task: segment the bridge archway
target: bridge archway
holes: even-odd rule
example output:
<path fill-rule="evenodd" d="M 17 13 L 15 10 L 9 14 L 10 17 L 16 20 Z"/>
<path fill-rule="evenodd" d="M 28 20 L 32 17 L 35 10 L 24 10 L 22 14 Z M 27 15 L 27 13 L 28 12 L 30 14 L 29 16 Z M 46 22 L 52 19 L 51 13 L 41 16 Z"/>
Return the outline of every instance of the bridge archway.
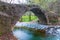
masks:
<path fill-rule="evenodd" d="M 29 10 L 27 10 L 33 12 L 35 15 L 36 16 L 38 17 L 40 25 L 41 24 L 47 25 L 45 24 L 49 23 L 47 22 L 47 18 L 44 12 L 39 8 L 32 8 Z M 26 10 L 25 12 L 27 12 Z M 24 12 L 24 14 L 25 14 L 25 13 Z"/>
<path fill-rule="evenodd" d="M 32 8 L 37 6 L 32 6 L 20 5 L 14 5 L 2 2 L 0 2 L 1 3 L 0 10 L 0 34 L 1 34 L 0 38 L 3 39 L 4 39 L 3 36 L 6 38 L 5 35 L 1 35 L 6 33 L 7 39 L 9 34 L 10 35 L 11 34 L 12 37 L 14 35 L 10 33 L 12 33 L 12 31 L 13 27 L 19 19 L 21 15 L 22 16 L 25 12 L 30 11 L 31 11 L 38 17 L 41 24 L 47 24 L 47 19 L 45 14 L 44 11 L 43 13 L 41 9 L 37 7 L 38 8 Z M 31 8 L 31 9 L 30 10 L 30 8 Z M 3 28 L 2 29 L 2 27 L 3 27 Z M 8 34 L 8 35 L 7 36 L 7 34 Z M 1 38 L 1 36 L 2 36 L 2 37 Z"/>

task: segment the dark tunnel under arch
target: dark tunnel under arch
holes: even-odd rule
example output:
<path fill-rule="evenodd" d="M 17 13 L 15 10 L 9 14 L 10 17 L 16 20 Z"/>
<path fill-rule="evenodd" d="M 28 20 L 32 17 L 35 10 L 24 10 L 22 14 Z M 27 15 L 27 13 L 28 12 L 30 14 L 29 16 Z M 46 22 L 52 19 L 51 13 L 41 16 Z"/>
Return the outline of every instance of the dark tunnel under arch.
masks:
<path fill-rule="evenodd" d="M 47 19 L 45 13 L 43 12 L 42 11 L 40 8 L 33 8 L 29 10 L 31 11 L 38 17 L 40 24 L 45 24 L 46 26 L 47 22 Z"/>

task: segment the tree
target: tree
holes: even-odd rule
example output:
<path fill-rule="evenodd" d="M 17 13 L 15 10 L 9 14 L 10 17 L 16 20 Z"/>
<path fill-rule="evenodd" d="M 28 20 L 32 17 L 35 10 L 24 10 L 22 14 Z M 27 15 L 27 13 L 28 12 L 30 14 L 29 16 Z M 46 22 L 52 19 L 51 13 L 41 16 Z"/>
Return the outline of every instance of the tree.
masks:
<path fill-rule="evenodd" d="M 29 12 L 29 21 L 31 21 L 31 12 Z"/>

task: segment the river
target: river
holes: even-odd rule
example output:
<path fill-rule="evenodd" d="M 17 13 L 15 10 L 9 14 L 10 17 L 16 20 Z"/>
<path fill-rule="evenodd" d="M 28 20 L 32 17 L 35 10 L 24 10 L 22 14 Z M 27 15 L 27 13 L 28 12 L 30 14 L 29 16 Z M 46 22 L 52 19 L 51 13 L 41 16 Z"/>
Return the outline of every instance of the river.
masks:
<path fill-rule="evenodd" d="M 23 28 L 21 29 L 21 28 L 18 29 L 15 29 L 13 31 L 14 36 L 16 36 L 18 38 L 18 40 L 60 40 L 60 29 L 58 29 L 56 28 L 56 30 L 53 28 L 50 29 L 49 28 L 47 29 L 48 31 L 46 31 L 47 33 L 43 36 L 44 33 L 42 34 L 40 32 L 34 32 L 29 30 L 30 30 L 24 29 Z M 47 26 L 46 25 L 42 25 L 41 24 L 40 25 L 35 23 L 33 24 L 33 23 L 19 23 L 19 22 L 15 26 L 20 27 L 20 26 L 26 26 L 30 28 L 36 28 L 36 29 L 44 29 L 44 28 L 47 28 Z M 54 30 L 55 30 L 55 31 Z"/>

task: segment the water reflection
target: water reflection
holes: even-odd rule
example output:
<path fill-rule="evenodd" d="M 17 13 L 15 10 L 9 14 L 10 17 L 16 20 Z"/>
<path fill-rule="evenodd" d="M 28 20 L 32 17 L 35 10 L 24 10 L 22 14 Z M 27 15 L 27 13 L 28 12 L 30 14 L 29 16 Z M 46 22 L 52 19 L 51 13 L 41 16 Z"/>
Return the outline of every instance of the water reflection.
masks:
<path fill-rule="evenodd" d="M 47 25 L 43 25 L 36 23 L 32 23 L 26 22 L 28 23 L 24 22 L 16 22 L 18 23 L 14 26 L 20 27 L 19 28 L 23 26 L 26 28 L 24 29 L 25 28 L 20 29 L 16 29 L 18 30 L 14 29 L 13 33 L 18 39 L 19 40 L 60 40 L 60 26 L 48 27 Z M 45 27 L 46 29 L 44 33 L 44 31 Z M 22 29 L 23 29 L 23 30 L 22 31 Z M 42 31 L 42 29 L 43 29 L 43 30 Z"/>
<path fill-rule="evenodd" d="M 20 29 L 14 29 L 13 33 L 18 39 L 19 40 L 60 40 L 60 37 L 58 36 L 49 35 L 43 36 L 38 32 L 33 32 L 26 30 L 22 29 L 24 30 Z"/>
<path fill-rule="evenodd" d="M 18 39 L 19 40 L 30 40 L 32 38 L 32 34 L 26 30 L 22 30 L 18 29 L 19 30 L 14 30 L 13 34 L 14 32 L 14 34 Z"/>

